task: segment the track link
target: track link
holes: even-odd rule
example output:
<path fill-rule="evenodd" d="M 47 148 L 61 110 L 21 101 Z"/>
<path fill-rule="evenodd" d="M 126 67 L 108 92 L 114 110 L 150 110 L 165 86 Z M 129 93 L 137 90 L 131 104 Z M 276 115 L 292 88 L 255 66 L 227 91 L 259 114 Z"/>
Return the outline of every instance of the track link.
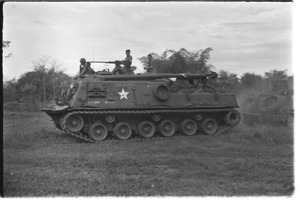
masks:
<path fill-rule="evenodd" d="M 66 124 L 67 119 L 72 115 L 78 114 L 81 115 L 99 115 L 116 114 L 114 115 L 121 114 L 132 114 L 136 115 L 141 114 L 172 113 L 186 113 L 217 112 L 231 111 L 235 109 L 229 108 L 221 108 L 217 109 L 213 108 L 215 109 L 164 109 L 142 110 L 112 110 L 90 111 L 87 110 L 83 111 L 77 111 L 75 110 L 68 113 L 62 117 L 61 122 L 61 126 L 64 131 L 74 137 L 87 142 L 94 143 L 96 142 L 87 135 L 82 133 L 83 132 L 72 132 L 67 129 Z M 215 134 L 220 134 L 226 132 L 232 128 L 231 126 L 227 125 L 223 126 L 218 127 L 218 129 Z M 156 137 L 152 138 L 155 139 Z"/>

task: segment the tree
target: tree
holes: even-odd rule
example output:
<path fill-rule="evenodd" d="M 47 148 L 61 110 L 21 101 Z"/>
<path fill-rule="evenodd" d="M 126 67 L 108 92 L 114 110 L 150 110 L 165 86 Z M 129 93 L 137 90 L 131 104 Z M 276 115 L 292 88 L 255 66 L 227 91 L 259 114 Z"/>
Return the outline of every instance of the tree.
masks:
<path fill-rule="evenodd" d="M 72 79 L 69 75 L 65 74 L 63 69 L 59 69 L 64 65 L 58 60 L 54 58 L 47 56 L 41 56 L 37 61 L 33 61 L 33 70 L 25 73 L 21 75 L 19 79 L 13 81 L 11 80 L 4 83 L 4 88 L 7 92 L 5 93 L 7 94 L 10 87 L 13 95 L 7 95 L 10 97 L 5 100 L 13 99 L 12 96 L 15 96 L 17 100 L 26 101 L 46 101 L 52 99 L 56 96 L 60 95 L 62 88 L 62 84 L 71 84 Z M 8 86 L 10 82 L 14 82 L 13 86 Z M 11 89 L 12 87 L 16 90 Z"/>
<path fill-rule="evenodd" d="M 37 73 L 35 72 L 27 72 L 23 74 L 22 74 L 18 80 L 17 81 L 16 87 L 16 91 L 18 95 L 18 99 L 23 102 L 29 101 L 31 99 L 38 96 L 38 92 L 37 88 L 41 85 L 40 84 L 38 81 L 39 77 Z"/>
<path fill-rule="evenodd" d="M 288 77 L 286 73 L 288 71 L 284 70 L 272 70 L 268 72 L 265 72 L 265 74 L 264 78 L 267 84 L 270 89 L 273 88 L 273 87 L 275 83 L 283 80 L 287 80 L 288 78 Z"/>
<path fill-rule="evenodd" d="M 3 41 L 2 46 L 4 48 L 5 48 L 9 47 L 11 42 L 9 41 Z"/>
<path fill-rule="evenodd" d="M 263 81 L 263 77 L 260 75 L 259 75 L 252 73 L 246 72 L 248 73 L 246 73 L 242 75 L 240 80 L 242 84 L 245 89 L 251 89 L 258 88 L 263 89 L 262 85 L 263 86 L 264 85 Z"/>
<path fill-rule="evenodd" d="M 47 99 L 52 98 L 57 94 L 56 90 L 59 86 L 60 81 L 63 81 L 60 79 L 68 79 L 68 77 L 64 75 L 63 70 L 60 69 L 63 65 L 58 59 L 52 58 L 49 56 L 41 56 L 37 61 L 33 61 L 34 72 L 36 72 L 38 77 L 37 80 L 38 83 L 44 87 L 40 88 L 39 86 L 39 94 L 43 94 L 43 102 L 47 101 Z M 68 82 L 70 82 L 69 79 Z"/>
<path fill-rule="evenodd" d="M 286 79 L 287 77 L 287 73 L 286 75 L 287 70 L 272 70 L 268 72 L 265 72 L 265 74 L 264 78 L 269 79 L 271 79 L 275 81 L 280 80 Z"/>
<path fill-rule="evenodd" d="M 202 70 L 207 71 L 212 67 L 207 64 L 207 63 L 210 58 L 210 51 L 214 50 L 210 47 L 209 47 L 207 48 L 203 51 L 202 51 L 200 55 L 200 60 L 199 58 L 198 63 L 197 70 L 200 71 Z"/>
<path fill-rule="evenodd" d="M 4 49 L 6 49 L 10 46 L 11 42 L 12 41 L 3 41 L 2 45 L 3 53 L 4 56 Z M 5 60 L 11 57 L 12 55 L 12 53 L 8 53 L 6 56 L 5 55 L 3 60 Z"/>
<path fill-rule="evenodd" d="M 219 75 L 218 77 L 216 86 L 219 88 L 220 88 L 231 91 L 237 91 L 241 89 L 241 85 L 240 80 L 237 76 L 237 74 L 231 73 L 227 71 L 223 70 L 220 70 Z"/>
<path fill-rule="evenodd" d="M 71 84 L 72 78 L 68 75 L 64 73 L 64 69 L 60 69 L 64 64 L 57 59 L 47 56 L 42 56 L 37 60 L 32 62 L 33 64 L 33 71 L 30 71 L 23 74 L 17 79 L 5 80 L 3 83 L 3 98 L 4 102 L 16 101 L 29 102 L 28 106 L 35 106 L 34 103 L 36 101 L 46 101 L 52 99 L 57 96 L 60 96 L 61 92 L 66 85 L 67 84 Z"/>
<path fill-rule="evenodd" d="M 156 73 L 183 73 L 187 72 L 192 73 L 199 72 L 204 73 L 209 71 L 213 66 L 207 63 L 210 58 L 210 52 L 213 49 L 209 47 L 204 50 L 200 50 L 193 52 L 187 51 L 186 49 L 182 48 L 178 51 L 172 50 L 166 50 L 160 55 L 159 55 L 155 53 L 151 53 L 153 61 L 152 63 Z M 147 66 L 147 56 L 144 56 L 140 58 L 137 58 L 142 62 L 144 66 Z"/>
<path fill-rule="evenodd" d="M 18 98 L 16 90 L 17 81 L 16 78 L 12 78 L 14 79 L 4 81 L 3 86 L 3 102 L 7 102 L 16 101 L 18 100 Z"/>
<path fill-rule="evenodd" d="M 48 70 L 46 67 L 46 64 L 47 66 L 50 59 L 50 57 L 48 56 L 41 56 L 38 61 L 34 61 L 32 62 L 34 66 L 34 71 L 37 72 L 39 81 L 41 81 L 43 86 L 43 91 L 44 103 L 46 100 L 46 81 Z"/>

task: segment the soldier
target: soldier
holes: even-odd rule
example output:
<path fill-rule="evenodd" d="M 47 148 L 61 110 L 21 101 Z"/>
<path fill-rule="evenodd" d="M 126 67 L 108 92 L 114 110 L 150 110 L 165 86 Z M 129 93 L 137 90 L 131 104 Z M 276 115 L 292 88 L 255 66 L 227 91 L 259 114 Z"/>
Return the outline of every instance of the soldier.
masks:
<path fill-rule="evenodd" d="M 125 53 L 126 53 L 126 57 L 123 61 L 124 67 L 124 73 L 129 73 L 130 75 L 131 71 L 131 67 L 130 69 L 132 62 L 132 55 L 131 57 L 130 52 L 131 52 L 128 48 Z"/>
<path fill-rule="evenodd" d="M 152 55 L 150 54 L 148 54 L 147 58 L 148 56 L 148 66 L 146 67 L 143 68 L 145 69 L 147 73 L 153 73 L 154 72 L 152 64 Z"/>
<path fill-rule="evenodd" d="M 94 74 L 95 73 L 93 69 L 92 69 L 90 65 L 92 64 L 89 62 L 85 62 L 85 63 L 82 68 L 80 65 L 80 73 L 73 78 L 76 79 L 81 76 L 87 74 L 87 75 L 92 74 Z"/>
<path fill-rule="evenodd" d="M 66 80 L 60 85 L 61 93 L 61 97 L 62 99 L 66 99 L 69 94 L 69 85 L 67 81 Z"/>
<path fill-rule="evenodd" d="M 80 77 L 81 75 L 90 74 L 94 74 L 95 73 L 93 69 L 91 67 L 91 63 L 90 62 L 86 62 L 85 66 L 83 68 L 81 74 L 80 72 Z"/>
<path fill-rule="evenodd" d="M 81 58 L 80 61 L 80 65 L 79 68 L 80 66 L 79 70 L 80 68 L 79 73 L 80 75 L 82 71 L 84 67 L 84 66 L 86 63 L 86 59 L 85 58 Z"/>
<path fill-rule="evenodd" d="M 114 75 L 117 74 L 123 74 L 123 70 L 121 66 L 121 61 L 115 61 L 115 67 L 112 72 Z"/>

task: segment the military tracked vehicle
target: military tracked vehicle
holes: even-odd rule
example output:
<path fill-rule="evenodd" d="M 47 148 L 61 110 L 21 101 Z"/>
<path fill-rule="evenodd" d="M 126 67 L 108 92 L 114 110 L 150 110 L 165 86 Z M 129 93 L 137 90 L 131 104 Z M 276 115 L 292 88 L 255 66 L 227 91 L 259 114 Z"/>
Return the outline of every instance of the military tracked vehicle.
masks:
<path fill-rule="evenodd" d="M 265 91 L 257 94 L 253 92 L 248 94 L 245 101 L 241 104 L 242 110 L 242 114 L 243 122 L 250 125 L 257 123 L 267 122 L 272 123 L 280 123 L 289 127 L 293 127 L 294 120 L 293 97 L 293 91 L 289 85 L 287 80 L 281 80 L 283 81 L 278 81 L 274 83 L 272 87 L 269 91 Z"/>
<path fill-rule="evenodd" d="M 197 134 L 206 134 L 211 135 L 219 133 L 229 129 L 235 126 L 239 123 L 241 118 L 240 114 L 236 109 L 238 106 L 236 98 L 234 94 L 215 89 L 208 83 L 213 79 L 217 78 L 217 74 L 213 72 L 206 74 L 136 74 L 128 75 L 120 74 L 116 75 L 106 70 L 90 75 L 84 75 L 78 78 L 70 89 L 61 97 L 56 99 L 56 106 L 51 108 L 43 108 L 42 111 L 46 112 L 52 119 L 56 127 L 75 137 L 83 140 L 89 142 L 101 141 L 107 139 L 113 139 L 126 140 L 132 138 L 169 137 L 180 134 L 191 136 Z"/>

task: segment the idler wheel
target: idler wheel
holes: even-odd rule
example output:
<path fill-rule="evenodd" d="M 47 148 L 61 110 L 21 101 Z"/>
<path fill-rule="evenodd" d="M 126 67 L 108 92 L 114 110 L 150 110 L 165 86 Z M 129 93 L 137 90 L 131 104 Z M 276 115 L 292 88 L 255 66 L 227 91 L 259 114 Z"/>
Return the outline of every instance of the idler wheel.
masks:
<path fill-rule="evenodd" d="M 77 132 L 81 130 L 83 128 L 84 122 L 82 117 L 78 115 L 71 115 L 71 116 L 67 118 L 66 123 L 66 127 L 72 132 Z"/>
<path fill-rule="evenodd" d="M 152 122 L 148 121 L 145 121 L 141 122 L 138 126 L 138 131 L 139 135 L 140 135 L 145 138 L 149 138 L 153 137 L 156 131 L 156 127 L 155 126 Z"/>
<path fill-rule="evenodd" d="M 215 133 L 217 130 L 218 125 L 216 121 L 214 119 L 208 118 L 209 119 L 205 119 L 202 123 L 202 129 L 204 133 L 208 135 L 211 135 L 215 134 Z"/>
<path fill-rule="evenodd" d="M 113 131 L 116 137 L 121 140 L 126 140 L 130 138 L 132 134 L 132 130 L 131 126 L 127 123 L 123 122 L 121 122 L 119 123 L 115 126 Z"/>
<path fill-rule="evenodd" d="M 106 139 L 108 135 L 108 130 L 106 126 L 104 124 L 100 123 L 96 123 L 92 125 L 89 129 L 89 135 L 93 140 L 97 141 L 101 141 Z"/>
<path fill-rule="evenodd" d="M 162 135 L 166 137 L 170 137 L 174 135 L 176 130 L 175 123 L 170 120 L 166 120 L 162 121 L 159 125 L 159 130 Z"/>
<path fill-rule="evenodd" d="M 235 110 L 231 110 L 233 111 L 229 111 L 225 116 L 225 123 L 226 123 L 232 126 L 236 126 L 241 120 L 241 116 L 239 112 Z"/>
<path fill-rule="evenodd" d="M 170 90 L 168 86 L 164 84 L 161 84 L 157 86 L 154 91 L 156 98 L 162 101 L 163 101 L 167 100 L 170 96 Z"/>
<path fill-rule="evenodd" d="M 183 133 L 186 135 L 191 136 L 195 134 L 197 130 L 197 124 L 194 120 L 188 119 L 185 120 L 180 123 L 180 129 L 182 132 Z"/>

